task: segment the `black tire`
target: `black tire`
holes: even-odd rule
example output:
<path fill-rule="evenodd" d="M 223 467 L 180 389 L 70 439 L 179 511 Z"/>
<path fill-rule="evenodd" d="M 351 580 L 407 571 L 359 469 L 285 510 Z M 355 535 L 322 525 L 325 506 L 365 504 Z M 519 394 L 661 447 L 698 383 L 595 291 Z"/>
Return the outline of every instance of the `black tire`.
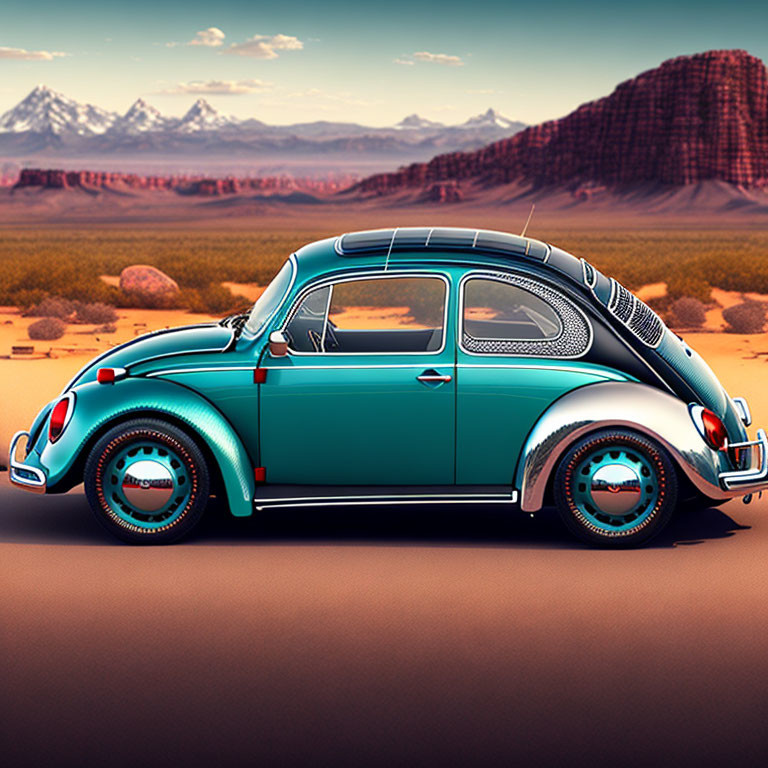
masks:
<path fill-rule="evenodd" d="M 97 519 L 108 531 L 123 541 L 133 544 L 167 544 L 178 540 L 189 533 L 200 520 L 209 500 L 210 476 L 203 454 L 193 439 L 178 427 L 157 419 L 136 419 L 118 425 L 106 432 L 95 444 L 86 462 L 84 477 L 86 496 Z M 152 480 L 139 483 L 130 475 L 129 468 L 137 466 L 140 462 L 145 465 L 155 463 L 159 465 L 153 471 L 160 473 L 158 484 L 150 487 Z M 168 500 L 157 510 L 147 511 L 146 504 L 137 507 L 126 497 L 127 489 L 135 497 L 147 492 L 158 494 Z M 117 473 L 123 471 L 123 483 L 118 485 Z"/>
<path fill-rule="evenodd" d="M 615 428 L 594 433 L 583 438 L 568 449 L 560 460 L 554 481 L 554 498 L 560 516 L 568 530 L 579 539 L 592 545 L 615 548 L 642 546 L 660 533 L 669 521 L 677 503 L 678 482 L 674 464 L 665 450 L 654 441 L 642 435 L 626 429 Z M 598 473 L 601 467 L 609 464 L 613 467 L 625 459 L 630 472 L 636 472 L 635 480 L 629 479 L 626 484 L 618 483 L 600 484 Z M 611 501 L 611 494 L 617 494 L 623 490 L 630 491 L 624 497 L 616 495 L 620 505 L 636 503 L 626 511 L 608 511 L 604 509 Z M 601 494 L 601 501 L 594 500 Z"/>

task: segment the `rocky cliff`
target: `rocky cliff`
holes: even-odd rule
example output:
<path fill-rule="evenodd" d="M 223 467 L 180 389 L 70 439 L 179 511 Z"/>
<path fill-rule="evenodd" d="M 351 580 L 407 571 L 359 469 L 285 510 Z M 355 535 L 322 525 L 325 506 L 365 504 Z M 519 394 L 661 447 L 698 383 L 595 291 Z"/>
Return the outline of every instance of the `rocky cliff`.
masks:
<path fill-rule="evenodd" d="M 422 186 L 426 198 L 432 198 L 435 184 L 452 180 L 460 184 L 464 180 L 493 185 L 524 181 L 538 187 L 569 184 L 574 190 L 601 185 L 616 187 L 651 182 L 669 185 L 684 185 L 713 179 L 744 187 L 768 186 L 768 79 L 764 62 L 741 50 L 715 51 L 676 58 L 619 85 L 610 96 L 583 105 L 564 118 L 540 124 L 474 152 L 458 152 L 437 156 L 431 162 L 414 164 L 393 173 L 379 174 L 363 180 L 357 188 L 368 194 L 384 194 Z"/>
<path fill-rule="evenodd" d="M 169 190 L 188 195 L 216 196 L 240 194 L 282 195 L 299 191 L 322 195 L 332 194 L 351 185 L 357 180 L 353 176 L 343 176 L 333 179 L 296 178 L 288 175 L 278 176 L 235 178 L 203 178 L 183 175 L 171 176 L 148 176 L 115 172 L 85 171 L 70 171 L 51 169 L 22 169 L 13 189 L 33 188 L 54 189 L 81 189 L 87 191 L 114 190 L 154 191 Z"/>

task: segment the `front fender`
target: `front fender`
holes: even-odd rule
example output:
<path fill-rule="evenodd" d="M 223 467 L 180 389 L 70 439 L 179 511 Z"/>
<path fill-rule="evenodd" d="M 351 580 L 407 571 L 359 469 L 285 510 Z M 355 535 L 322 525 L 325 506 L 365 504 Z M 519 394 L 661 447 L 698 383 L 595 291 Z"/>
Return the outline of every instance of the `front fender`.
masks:
<path fill-rule="evenodd" d="M 699 491 L 710 498 L 727 498 L 732 495 L 721 487 L 718 477 L 721 470 L 729 468 L 725 456 L 710 449 L 699 434 L 690 416 L 688 405 L 676 397 L 644 384 L 631 382 L 600 382 L 572 391 L 552 404 L 529 434 L 517 469 L 516 486 L 520 491 L 522 510 L 531 512 L 539 510 L 543 505 L 548 482 L 566 449 L 585 434 L 602 428 L 625 427 L 650 437 L 665 447 L 681 469 Z"/>
<path fill-rule="evenodd" d="M 240 439 L 224 416 L 209 402 L 191 390 L 172 382 L 156 379 L 128 378 L 113 384 L 88 383 L 75 388 L 76 401 L 72 418 L 62 436 L 54 444 L 46 441 L 40 453 L 40 462 L 47 471 L 49 488 L 64 479 L 93 437 L 114 420 L 136 417 L 161 417 L 165 414 L 187 425 L 192 433 L 199 435 L 214 456 L 223 479 L 232 515 L 243 516 L 252 514 L 254 483 L 251 461 Z"/>

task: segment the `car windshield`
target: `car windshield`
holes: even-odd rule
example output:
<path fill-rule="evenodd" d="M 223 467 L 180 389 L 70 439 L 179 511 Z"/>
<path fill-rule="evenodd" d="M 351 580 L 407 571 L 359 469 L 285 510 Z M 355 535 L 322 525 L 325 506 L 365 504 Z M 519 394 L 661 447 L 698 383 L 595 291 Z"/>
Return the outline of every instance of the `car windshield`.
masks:
<path fill-rule="evenodd" d="M 291 283 L 293 275 L 293 267 L 292 260 L 288 260 L 255 303 L 244 328 L 251 334 L 257 335 L 262 331 L 265 324 L 279 307 Z"/>

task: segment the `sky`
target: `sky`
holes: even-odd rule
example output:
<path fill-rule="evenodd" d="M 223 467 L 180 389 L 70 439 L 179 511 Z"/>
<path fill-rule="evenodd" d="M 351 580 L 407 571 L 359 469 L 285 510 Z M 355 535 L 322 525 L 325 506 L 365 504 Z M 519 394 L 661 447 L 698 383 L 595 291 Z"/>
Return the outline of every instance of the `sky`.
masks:
<path fill-rule="evenodd" d="M 40 82 L 77 100 L 123 113 L 140 96 L 168 115 L 181 115 L 201 95 L 223 113 L 281 124 L 318 120 L 351 121 L 372 125 L 390 125 L 413 113 L 445 123 L 457 123 L 492 107 L 508 118 L 531 124 L 565 115 L 581 104 L 610 93 L 616 84 L 675 56 L 713 49 L 740 48 L 768 61 L 768 2 L 659 1 L 630 3 L 600 0 L 504 0 L 440 1 L 390 0 L 386 3 L 340 0 L 284 0 L 263 3 L 256 0 L 134 0 L 116 3 L 109 0 L 0 0 L 0 112 L 10 109 Z"/>

